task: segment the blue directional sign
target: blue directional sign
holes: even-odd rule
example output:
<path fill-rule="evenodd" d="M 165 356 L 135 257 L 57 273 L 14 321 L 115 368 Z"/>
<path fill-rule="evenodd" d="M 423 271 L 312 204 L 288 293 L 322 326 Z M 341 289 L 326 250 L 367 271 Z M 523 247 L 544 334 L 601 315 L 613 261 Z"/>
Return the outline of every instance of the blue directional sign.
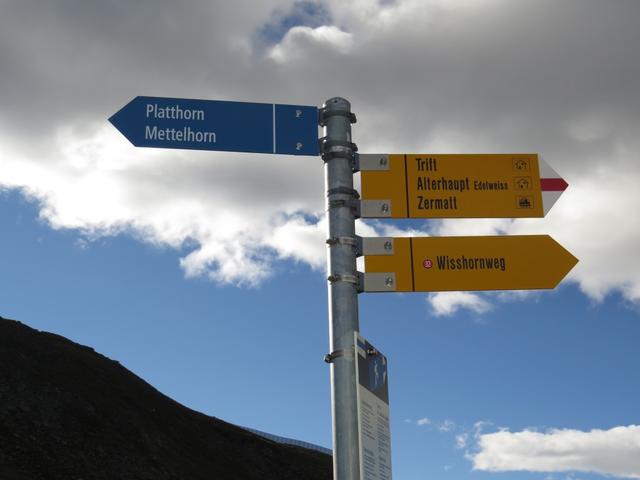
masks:
<path fill-rule="evenodd" d="M 138 96 L 116 113 L 109 120 L 134 146 L 143 147 L 205 150 L 300 155 L 319 155 L 317 107 L 305 106 L 170 98 Z"/>

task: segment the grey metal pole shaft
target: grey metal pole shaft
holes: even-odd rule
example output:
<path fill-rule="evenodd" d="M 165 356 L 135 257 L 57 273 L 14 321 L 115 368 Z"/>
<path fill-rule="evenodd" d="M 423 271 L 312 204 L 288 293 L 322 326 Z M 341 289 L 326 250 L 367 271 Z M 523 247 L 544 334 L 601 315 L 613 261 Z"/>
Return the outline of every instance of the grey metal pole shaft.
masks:
<path fill-rule="evenodd" d="M 350 110 L 351 106 L 347 100 L 336 97 L 326 101 L 322 115 L 325 138 L 323 157 L 325 161 L 325 184 L 327 189 L 328 225 L 328 267 L 329 279 L 328 290 L 331 366 L 333 435 L 333 458 L 334 480 L 360 480 L 357 406 L 357 389 L 355 372 L 354 332 L 359 330 L 356 253 L 354 244 L 350 244 L 350 239 L 355 240 L 355 213 L 352 202 L 356 199 L 356 193 L 353 189 L 353 147 L 351 136 L 351 123 L 356 120 Z"/>

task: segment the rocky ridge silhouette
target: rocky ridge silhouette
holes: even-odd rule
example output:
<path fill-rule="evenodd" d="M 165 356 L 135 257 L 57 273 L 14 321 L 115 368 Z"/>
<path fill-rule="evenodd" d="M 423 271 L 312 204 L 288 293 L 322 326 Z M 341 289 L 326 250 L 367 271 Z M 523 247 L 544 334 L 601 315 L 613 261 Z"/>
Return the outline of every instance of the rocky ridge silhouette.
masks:
<path fill-rule="evenodd" d="M 332 476 L 331 456 L 299 447 L 278 444 L 218 419 L 190 410 L 164 395 L 116 362 L 58 335 L 37 331 L 19 322 L 0 318 L 0 480 L 124 480 L 128 479 L 155 480 L 330 480 Z"/>

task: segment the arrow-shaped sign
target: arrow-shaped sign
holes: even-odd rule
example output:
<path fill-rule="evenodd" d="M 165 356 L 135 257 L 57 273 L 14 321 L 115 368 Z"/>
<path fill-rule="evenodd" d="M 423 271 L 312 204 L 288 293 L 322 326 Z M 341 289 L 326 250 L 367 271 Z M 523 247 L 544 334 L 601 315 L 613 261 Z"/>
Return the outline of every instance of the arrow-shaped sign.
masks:
<path fill-rule="evenodd" d="M 362 189 L 361 214 L 362 218 L 499 218 L 544 217 L 568 185 L 547 163 L 534 154 L 359 154 Z"/>
<path fill-rule="evenodd" d="M 365 258 L 364 291 L 377 292 L 413 292 L 536 289 L 553 289 L 578 262 L 576 258 L 548 235 L 532 235 L 528 236 L 423 237 L 415 238 L 385 238 L 363 239 L 363 251 Z"/>
<path fill-rule="evenodd" d="M 113 115 L 109 120 L 134 146 L 145 147 L 284 154 L 297 155 L 318 155 L 318 107 L 307 106 L 168 98 L 138 96 Z"/>

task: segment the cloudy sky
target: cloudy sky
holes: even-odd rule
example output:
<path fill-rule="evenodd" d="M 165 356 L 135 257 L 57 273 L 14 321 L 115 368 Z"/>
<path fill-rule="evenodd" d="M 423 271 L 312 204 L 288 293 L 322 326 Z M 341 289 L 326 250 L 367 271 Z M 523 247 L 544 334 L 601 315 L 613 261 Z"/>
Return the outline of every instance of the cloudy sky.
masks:
<path fill-rule="evenodd" d="M 172 397 L 203 412 L 255 428 L 330 446 L 329 378 L 321 358 L 327 349 L 323 164 L 319 158 L 133 148 L 106 120 L 136 95 L 318 105 L 334 95 L 349 98 L 358 117 L 352 135 L 361 152 L 507 153 L 538 152 L 571 185 L 545 219 L 358 222 L 360 234 L 466 235 L 548 233 L 581 260 L 555 292 L 363 295 L 360 302 L 362 334 L 389 356 L 395 478 L 532 478 L 539 479 L 640 478 L 640 381 L 637 342 L 640 331 L 640 215 L 640 160 L 640 61 L 640 3 L 635 0 L 515 0 L 191 1 L 0 0 L 0 314 L 78 340 L 119 361 Z"/>

